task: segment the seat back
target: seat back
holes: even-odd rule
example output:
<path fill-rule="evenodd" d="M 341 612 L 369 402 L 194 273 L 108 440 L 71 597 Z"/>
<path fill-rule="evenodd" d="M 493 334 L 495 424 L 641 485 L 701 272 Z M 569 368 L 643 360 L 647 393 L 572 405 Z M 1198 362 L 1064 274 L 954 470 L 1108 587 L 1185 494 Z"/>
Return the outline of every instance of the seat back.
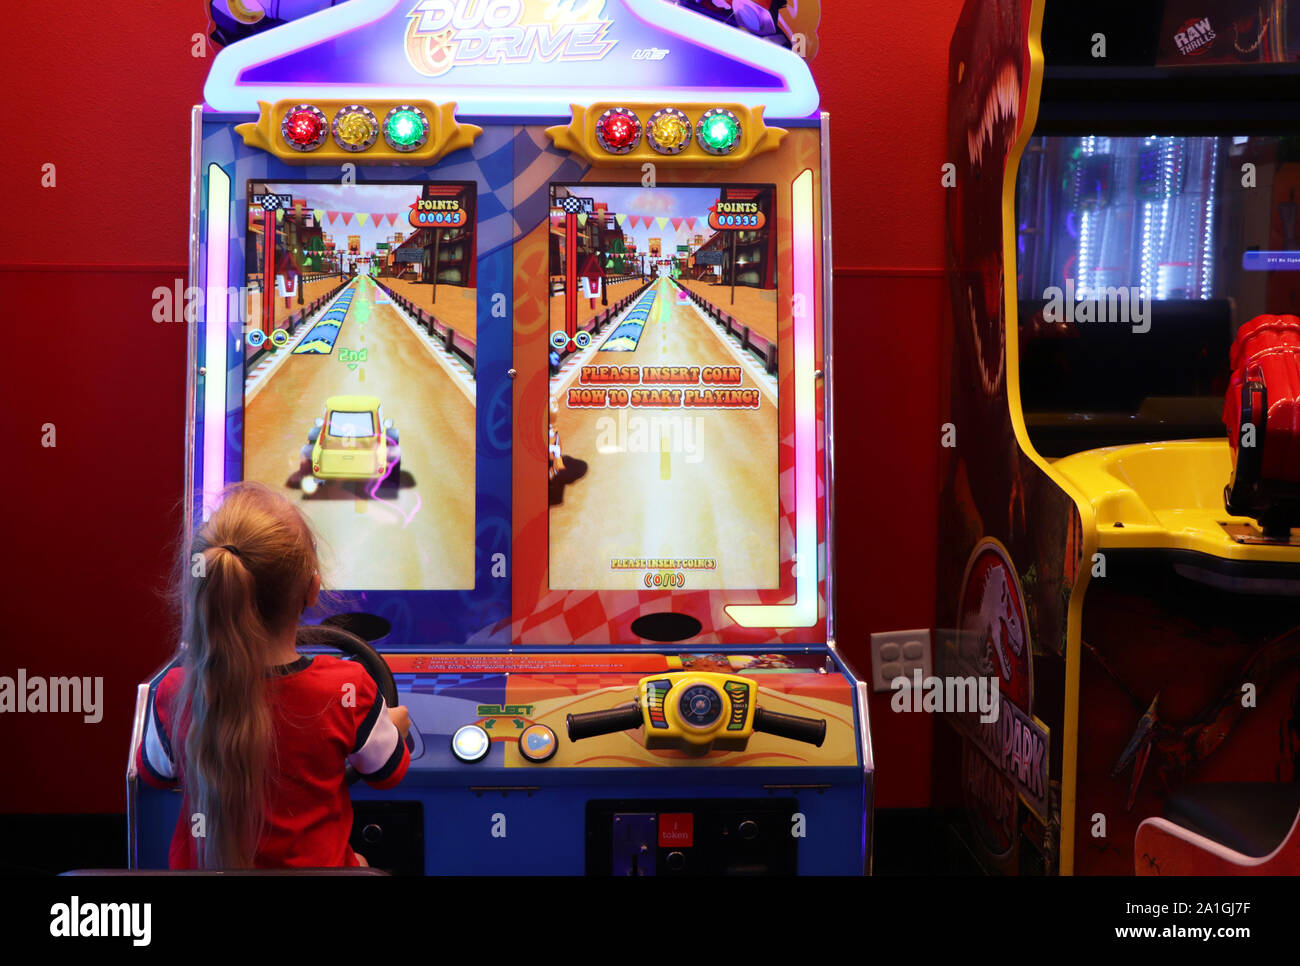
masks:
<path fill-rule="evenodd" d="M 1300 318 L 1291 315 L 1273 316 L 1258 316 L 1240 328 L 1230 353 L 1232 375 L 1225 396 L 1223 416 L 1233 457 L 1233 474 L 1225 494 L 1225 506 L 1231 514 L 1254 517 L 1268 530 L 1279 535 L 1300 523 Z"/>
<path fill-rule="evenodd" d="M 1145 819 L 1136 831 L 1134 852 L 1136 874 L 1149 876 L 1196 875 L 1300 875 L 1300 806 L 1295 805 L 1300 796 L 1300 785 L 1294 784 L 1252 786 L 1249 782 L 1223 787 L 1224 794 L 1204 796 L 1200 813 L 1180 816 L 1180 822 L 1195 821 L 1199 831 L 1164 817 Z M 1256 834 L 1234 836 L 1223 834 L 1227 823 L 1248 821 L 1251 807 L 1266 803 L 1267 798 L 1290 802 L 1291 819 L 1289 829 L 1278 844 L 1268 850 L 1249 846 L 1259 844 L 1260 836 Z M 1230 808 L 1223 807 L 1230 799 L 1236 799 Z"/>

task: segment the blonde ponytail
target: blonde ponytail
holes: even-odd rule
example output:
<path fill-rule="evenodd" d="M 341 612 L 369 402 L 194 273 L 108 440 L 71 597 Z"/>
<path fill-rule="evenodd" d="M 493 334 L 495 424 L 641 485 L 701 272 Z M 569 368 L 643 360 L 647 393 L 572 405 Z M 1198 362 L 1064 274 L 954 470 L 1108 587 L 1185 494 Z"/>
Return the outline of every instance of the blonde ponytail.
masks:
<path fill-rule="evenodd" d="M 298 619 L 308 586 L 318 567 L 312 534 L 303 516 L 286 500 L 259 484 L 242 484 L 229 490 L 221 506 L 195 537 L 187 559 L 194 561 L 182 581 L 188 624 L 183 655 L 184 681 L 177 698 L 177 713 L 189 721 L 183 752 L 185 786 L 192 817 L 199 868 L 251 868 L 265 827 L 274 726 L 266 695 L 268 658 L 274 638 Z"/>

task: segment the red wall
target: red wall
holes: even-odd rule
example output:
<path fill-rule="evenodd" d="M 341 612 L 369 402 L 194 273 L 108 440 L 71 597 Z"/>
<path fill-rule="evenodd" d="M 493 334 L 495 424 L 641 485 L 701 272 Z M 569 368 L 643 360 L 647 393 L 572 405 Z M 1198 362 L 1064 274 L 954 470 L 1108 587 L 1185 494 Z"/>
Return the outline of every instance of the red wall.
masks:
<path fill-rule="evenodd" d="M 870 675 L 869 636 L 872 631 L 932 627 L 935 593 L 938 481 L 938 338 L 943 279 L 943 199 L 940 177 L 945 152 L 947 52 L 962 0 L 876 0 L 870 3 L 822 0 L 821 47 L 811 66 L 832 121 L 831 148 L 834 249 L 835 445 L 838 639 L 861 674 Z M 878 808 L 929 806 L 931 716 L 891 713 L 888 692 L 873 697 L 871 711 Z"/>
<path fill-rule="evenodd" d="M 0 434 L 9 450 L 0 521 L 5 553 L 0 568 L 0 674 L 104 676 L 103 720 L 93 725 L 71 715 L 2 715 L 0 737 L 11 779 L 0 785 L 0 812 L 110 812 L 124 809 L 124 768 L 135 689 L 173 649 L 162 595 L 180 523 L 184 433 L 185 326 L 152 321 L 153 290 L 184 277 L 187 246 L 189 107 L 198 100 L 210 60 L 191 57 L 192 36 L 205 28 L 201 0 L 137 0 L 128 20 L 106 9 L 93 17 L 81 0 L 47 0 L 6 9 L 9 52 L 2 116 L 27 118 L 31 126 L 5 138 L 0 216 L 0 290 L 6 325 L 5 370 L 0 377 Z M 822 47 L 812 66 L 831 114 L 834 223 L 839 638 L 855 664 L 867 669 L 870 631 L 930 626 L 932 620 L 937 472 L 937 342 L 942 244 L 941 158 L 947 46 L 960 0 L 894 0 L 866 5 L 823 0 Z M 872 706 L 879 807 L 928 805 L 929 719 L 889 714 L 886 694 Z M 45 163 L 55 164 L 56 186 L 41 186 Z M 56 447 L 41 446 L 44 424 L 55 426 Z"/>

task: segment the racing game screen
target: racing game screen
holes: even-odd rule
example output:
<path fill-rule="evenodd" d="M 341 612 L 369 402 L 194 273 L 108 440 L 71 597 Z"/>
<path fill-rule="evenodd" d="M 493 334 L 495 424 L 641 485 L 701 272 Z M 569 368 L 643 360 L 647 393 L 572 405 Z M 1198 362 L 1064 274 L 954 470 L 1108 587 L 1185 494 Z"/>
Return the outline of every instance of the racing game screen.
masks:
<path fill-rule="evenodd" d="M 467 589 L 474 585 L 476 352 L 475 191 L 474 183 L 360 184 L 249 181 L 247 199 L 243 478 L 261 482 L 295 499 L 316 528 L 329 586 L 348 590 Z"/>
<path fill-rule="evenodd" d="M 672 186 L 552 184 L 549 233 L 550 405 L 548 433 L 550 587 L 557 589 L 761 589 L 779 586 L 778 319 L 774 185 Z"/>

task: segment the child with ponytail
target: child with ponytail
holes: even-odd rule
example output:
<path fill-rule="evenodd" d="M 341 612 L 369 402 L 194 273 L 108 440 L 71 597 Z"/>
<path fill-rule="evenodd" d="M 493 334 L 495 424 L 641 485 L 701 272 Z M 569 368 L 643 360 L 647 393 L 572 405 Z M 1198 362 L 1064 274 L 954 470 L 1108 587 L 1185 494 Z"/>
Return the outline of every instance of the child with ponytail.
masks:
<path fill-rule="evenodd" d="M 348 845 L 353 810 L 343 777 L 348 763 L 373 787 L 390 788 L 403 778 L 410 760 L 404 739 L 410 723 L 405 707 L 388 708 L 373 681 L 359 665 L 328 656 L 299 656 L 294 635 L 302 613 L 317 601 L 321 586 L 314 538 L 305 519 L 290 502 L 260 484 L 246 483 L 234 487 L 196 535 L 184 559 L 178 589 L 187 621 L 181 652 L 154 692 L 136 767 L 143 779 L 158 787 L 181 787 L 185 797 L 170 849 L 171 868 L 333 867 L 367 864 Z"/>

